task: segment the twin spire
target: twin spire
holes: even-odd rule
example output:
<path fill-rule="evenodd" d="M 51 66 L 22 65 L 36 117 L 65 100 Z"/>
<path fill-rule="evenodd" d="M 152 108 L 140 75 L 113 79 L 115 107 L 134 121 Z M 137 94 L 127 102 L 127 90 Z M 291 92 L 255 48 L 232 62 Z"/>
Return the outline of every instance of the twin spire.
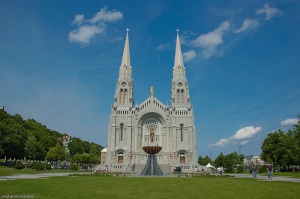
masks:
<path fill-rule="evenodd" d="M 124 77 L 128 80 L 132 79 L 131 78 L 131 70 L 132 70 L 130 62 L 130 55 L 129 40 L 129 36 L 128 34 L 129 30 L 127 27 L 126 31 L 127 31 L 125 43 L 123 53 L 122 60 L 120 68 L 120 75 L 119 80 L 123 79 Z M 173 71 L 173 78 L 180 77 L 184 80 L 186 79 L 185 73 L 185 69 L 184 65 L 183 58 L 180 41 L 179 34 L 178 35 L 179 30 L 177 29 L 176 47 L 174 64 Z"/>
<path fill-rule="evenodd" d="M 132 79 L 131 75 L 132 73 L 132 68 L 130 62 L 130 54 L 129 41 L 129 37 L 128 33 L 129 29 L 127 27 L 126 31 L 127 31 L 125 43 L 123 53 L 123 55 L 120 68 L 119 77 L 119 81 L 120 81 L 125 78 L 127 81 L 131 81 Z"/>

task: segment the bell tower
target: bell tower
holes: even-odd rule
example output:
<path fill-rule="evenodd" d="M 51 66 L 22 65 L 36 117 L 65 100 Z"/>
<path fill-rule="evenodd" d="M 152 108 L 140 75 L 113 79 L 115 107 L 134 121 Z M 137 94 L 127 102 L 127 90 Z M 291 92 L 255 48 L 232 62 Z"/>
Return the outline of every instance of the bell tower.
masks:
<path fill-rule="evenodd" d="M 171 107 L 174 108 L 191 108 L 188 84 L 186 77 L 186 71 L 184 66 L 182 53 L 181 48 L 180 41 L 178 33 L 179 30 L 177 28 L 176 48 L 175 53 L 175 57 L 173 71 L 173 76 L 171 88 Z"/>
<path fill-rule="evenodd" d="M 130 56 L 129 41 L 129 37 L 128 33 L 129 29 L 126 29 L 127 31 L 125 43 L 123 53 L 121 64 L 119 71 L 119 76 L 116 85 L 116 90 L 114 98 L 114 107 L 131 108 L 132 108 L 134 103 L 133 98 L 133 85 L 132 72 L 132 68 L 130 62 Z"/>

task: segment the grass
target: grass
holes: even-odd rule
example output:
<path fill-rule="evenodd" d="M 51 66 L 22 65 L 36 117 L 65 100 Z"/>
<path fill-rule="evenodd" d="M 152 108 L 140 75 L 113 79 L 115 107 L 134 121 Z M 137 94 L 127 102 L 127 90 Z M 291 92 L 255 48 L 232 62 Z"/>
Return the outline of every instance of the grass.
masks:
<path fill-rule="evenodd" d="M 8 176 L 20 174 L 36 174 L 56 172 L 61 172 L 66 173 L 70 171 L 71 170 L 61 169 L 53 169 L 46 171 L 37 171 L 33 169 L 29 168 L 24 169 L 20 170 L 16 169 L 13 167 L 4 166 L 0 166 L 0 176 Z M 74 172 L 73 170 L 72 173 Z"/>
<path fill-rule="evenodd" d="M 36 198 L 63 198 L 67 199 L 72 198 L 136 198 L 142 199 L 155 198 L 216 198 L 220 199 L 235 198 L 251 199 L 260 198 L 296 198 L 300 195 L 299 187 L 299 183 L 271 181 L 257 181 L 254 179 L 216 178 L 174 177 L 110 177 L 88 176 L 68 176 L 66 177 L 52 177 L 48 179 L 37 179 L 5 181 L 0 181 L 0 194 L 5 195 L 24 195 L 33 196 Z"/>

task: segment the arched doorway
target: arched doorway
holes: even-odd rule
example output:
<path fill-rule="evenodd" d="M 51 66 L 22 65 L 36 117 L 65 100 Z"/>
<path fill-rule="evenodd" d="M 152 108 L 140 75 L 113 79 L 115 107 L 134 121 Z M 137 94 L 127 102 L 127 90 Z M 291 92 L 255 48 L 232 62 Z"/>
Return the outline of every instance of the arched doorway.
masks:
<path fill-rule="evenodd" d="M 124 163 L 124 154 L 121 152 L 120 151 L 117 157 L 118 157 L 118 163 Z"/>
<path fill-rule="evenodd" d="M 179 158 L 180 163 L 183 163 L 184 164 L 186 160 L 186 156 L 185 153 L 180 153 Z"/>

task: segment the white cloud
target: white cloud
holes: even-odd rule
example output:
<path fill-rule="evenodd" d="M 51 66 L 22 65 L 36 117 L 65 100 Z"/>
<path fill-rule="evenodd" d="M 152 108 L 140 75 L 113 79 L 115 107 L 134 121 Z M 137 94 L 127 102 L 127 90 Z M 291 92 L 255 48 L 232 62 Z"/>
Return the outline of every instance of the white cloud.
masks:
<path fill-rule="evenodd" d="M 254 140 L 249 138 L 251 138 L 255 135 L 260 131 L 262 130 L 261 127 L 257 127 L 249 126 L 250 127 L 246 127 L 242 128 L 236 132 L 233 136 L 229 136 L 231 137 L 225 139 L 225 138 L 220 139 L 219 141 L 214 144 L 209 145 L 211 146 L 224 147 L 228 144 L 232 143 L 240 145 L 248 144 L 247 143 Z"/>
<path fill-rule="evenodd" d="M 196 47 L 202 47 L 203 49 L 203 54 L 204 58 L 208 58 L 212 56 L 213 55 L 218 54 L 217 49 L 216 51 L 217 46 L 223 43 L 223 39 L 222 38 L 224 33 L 230 29 L 231 25 L 232 24 L 228 21 L 225 21 L 216 29 L 213 31 L 206 34 L 201 35 L 196 39 L 193 42 Z"/>
<path fill-rule="evenodd" d="M 256 29 L 259 25 L 259 22 L 257 20 L 245 19 L 243 23 L 242 27 L 239 27 L 241 28 L 235 30 L 234 32 L 237 33 L 244 32 L 244 31 Z"/>
<path fill-rule="evenodd" d="M 223 147 L 227 146 L 225 145 L 228 144 L 230 141 L 227 139 L 223 139 L 225 138 L 221 139 L 216 143 L 215 144 L 211 144 L 211 146 Z"/>
<path fill-rule="evenodd" d="M 263 14 L 267 15 L 265 16 L 265 20 L 271 20 L 273 17 L 282 15 L 283 13 L 283 12 L 275 7 L 271 7 L 271 5 L 267 3 L 263 6 L 265 7 L 257 10 L 256 9 L 256 14 L 258 15 Z"/>
<path fill-rule="evenodd" d="M 169 45 L 167 44 L 162 44 L 160 45 L 155 48 L 155 50 L 160 51 L 161 51 L 169 49 Z"/>
<path fill-rule="evenodd" d="M 104 33 L 109 22 L 112 22 L 123 19 L 123 15 L 121 12 L 114 10 L 108 11 L 106 7 L 103 7 L 99 12 L 95 14 L 93 18 L 85 20 L 83 14 L 77 14 L 72 22 L 72 24 L 77 24 L 78 28 L 70 32 L 68 36 L 69 41 L 75 43 L 79 43 L 85 45 L 89 44 L 92 38 L 93 38 L 98 34 Z"/>
<path fill-rule="evenodd" d="M 105 7 L 101 9 L 90 21 L 91 23 L 102 22 L 102 21 L 107 22 L 111 22 L 119 20 L 123 18 L 123 14 L 121 12 L 114 10 L 110 11 L 106 11 L 107 8 Z"/>
<path fill-rule="evenodd" d="M 232 137 L 234 139 L 239 140 L 248 139 L 252 137 L 257 133 L 260 131 L 261 131 L 261 127 L 257 127 L 255 128 L 252 126 L 248 126 L 250 127 L 245 127 L 237 131 Z"/>
<path fill-rule="evenodd" d="M 285 125 L 284 126 L 297 124 L 299 120 L 296 118 L 289 118 L 291 119 L 287 119 L 283 121 L 281 121 L 281 125 Z"/>
<path fill-rule="evenodd" d="M 196 56 L 196 52 L 194 50 L 190 50 L 188 51 L 183 53 L 183 57 L 186 62 L 187 62 L 195 58 Z"/>
<path fill-rule="evenodd" d="M 103 32 L 103 28 L 102 30 L 101 27 L 95 26 L 84 25 L 84 26 L 79 27 L 79 29 L 74 30 L 69 33 L 69 41 L 75 43 L 87 44 L 91 42 L 89 41 L 97 34 L 99 34 Z"/>
<path fill-rule="evenodd" d="M 84 19 L 84 15 L 82 14 L 78 14 L 74 17 L 76 18 L 72 21 L 72 25 L 73 24 L 81 25 L 83 23 Z"/>

